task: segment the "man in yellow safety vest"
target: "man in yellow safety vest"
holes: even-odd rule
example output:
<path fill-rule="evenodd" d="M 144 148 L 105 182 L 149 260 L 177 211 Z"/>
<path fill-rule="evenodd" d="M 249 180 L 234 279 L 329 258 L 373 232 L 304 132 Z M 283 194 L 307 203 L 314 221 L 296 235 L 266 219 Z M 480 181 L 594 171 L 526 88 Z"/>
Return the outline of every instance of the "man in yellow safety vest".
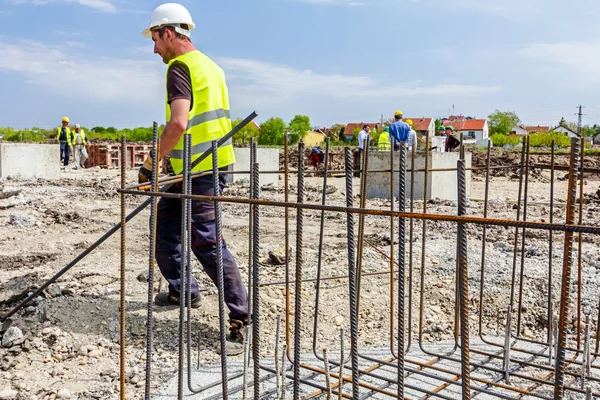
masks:
<path fill-rule="evenodd" d="M 179 174 L 183 171 L 184 135 L 190 135 L 191 143 L 192 162 L 211 147 L 211 142 L 225 136 L 232 128 L 228 92 L 224 72 L 216 63 L 195 48 L 190 39 L 190 31 L 196 27 L 186 7 L 176 3 L 165 3 L 155 9 L 142 35 L 154 41 L 154 53 L 159 55 L 167 66 L 166 81 L 166 124 L 160 138 L 159 160 L 168 154 L 174 174 Z M 222 240 L 224 298 L 229 310 L 230 331 L 227 340 L 227 355 L 240 355 L 243 351 L 243 327 L 250 323 L 248 313 L 248 295 L 235 260 L 226 245 L 224 239 L 216 237 L 214 202 L 192 200 L 192 250 L 213 282 L 217 285 L 217 240 Z M 162 274 L 168 282 L 168 293 L 159 293 L 155 298 L 155 304 L 159 306 L 178 304 L 181 290 L 181 200 L 173 198 L 161 198 L 158 204 L 156 254 L 156 260 Z M 213 196 L 222 194 L 213 192 L 213 175 L 208 175 L 192 179 L 192 194 Z M 224 169 L 235 161 L 232 142 L 230 141 L 218 148 L 218 168 Z M 196 308 L 200 306 L 200 299 L 198 283 L 192 274 L 191 285 L 191 303 L 185 306 Z M 152 175 L 152 160 L 148 156 L 139 174 L 139 182 L 148 181 Z M 208 157 L 195 167 L 192 172 L 212 170 L 212 157 Z M 182 182 L 170 187 L 169 192 L 182 193 Z M 220 175 L 220 193 L 225 185 L 225 177 Z"/>
<path fill-rule="evenodd" d="M 383 130 L 383 131 L 380 135 L 378 141 L 378 150 L 381 151 L 390 151 L 391 146 L 390 143 L 389 131 L 389 127 L 386 126 Z"/>
<path fill-rule="evenodd" d="M 68 117 L 64 116 L 61 121 L 61 126 L 56 128 L 56 140 L 58 140 L 60 144 L 60 159 L 64 166 L 67 167 L 69 163 L 70 156 L 72 149 L 71 135 L 71 131 L 68 125 L 70 121 Z"/>

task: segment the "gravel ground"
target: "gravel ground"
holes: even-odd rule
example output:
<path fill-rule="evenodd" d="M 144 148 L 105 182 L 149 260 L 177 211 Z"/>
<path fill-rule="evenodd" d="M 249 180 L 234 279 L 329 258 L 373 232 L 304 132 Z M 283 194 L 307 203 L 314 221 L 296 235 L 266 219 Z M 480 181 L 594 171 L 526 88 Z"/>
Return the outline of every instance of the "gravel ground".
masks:
<path fill-rule="evenodd" d="M 73 268 L 13 319 L 13 327 L 5 332 L 0 350 L 0 399 L 117 399 L 119 387 L 119 234 L 115 235 Z M 118 171 L 93 169 L 65 172 L 61 181 L 3 181 L 4 192 L 21 191 L 18 195 L 0 200 L 0 303 L 0 309 L 4 311 L 78 255 L 119 220 Z M 521 298 L 521 314 L 513 310 L 513 331 L 527 338 L 544 340 L 548 324 L 547 309 L 548 286 L 552 287 L 554 315 L 558 315 L 564 234 L 554 234 L 551 276 L 549 270 L 548 232 L 527 230 L 523 263 L 523 286 L 519 286 L 521 238 L 517 241 L 516 286 L 512 286 L 514 228 L 487 227 L 484 285 L 481 281 L 482 226 L 468 225 L 469 300 L 472 332 L 476 334 L 481 316 L 482 335 L 502 336 L 512 287 L 516 303 Z M 427 222 L 424 256 L 422 252 L 423 224 L 416 220 L 410 237 L 407 220 L 407 252 L 412 243 L 412 258 L 407 253 L 406 264 L 412 266 L 412 339 L 419 337 L 419 295 L 424 297 L 422 341 L 441 342 L 453 339 L 454 326 L 456 250 L 456 225 L 448 222 Z M 320 211 L 304 211 L 301 351 L 310 353 L 314 338 L 317 348 L 339 349 L 339 329 L 349 329 L 347 278 L 322 281 L 316 336 L 313 332 L 315 301 L 315 278 L 317 273 Z M 147 301 L 148 229 L 149 210 L 144 211 L 127 225 L 127 341 L 127 396 L 132 399 L 143 398 Z M 389 275 L 362 276 L 358 340 L 361 348 L 379 348 L 390 343 L 391 296 Z M 192 358 L 207 366 L 219 361 L 214 349 L 218 339 L 218 308 L 215 288 L 194 260 L 194 271 L 204 291 L 201 307 L 192 313 L 192 340 L 195 347 Z M 178 308 L 155 308 L 152 389 L 156 391 L 177 371 Z M 285 266 L 280 264 L 284 254 L 284 210 L 272 207 L 261 207 L 260 282 L 284 282 Z M 322 276 L 347 275 L 346 215 L 337 213 L 326 213 L 322 262 Z M 596 325 L 600 275 L 600 251 L 597 237 L 583 234 L 581 248 L 582 312 L 589 312 Z M 370 216 L 365 218 L 365 239 L 379 249 L 364 245 L 362 273 L 389 271 L 390 218 Z M 248 272 L 248 205 L 224 204 L 224 235 L 245 279 Z M 261 349 L 265 356 L 273 354 L 276 316 L 285 316 L 285 288 L 280 284 L 261 288 Z M 518 181 L 509 175 L 491 178 L 488 217 L 515 219 Z M 543 172 L 529 183 L 528 221 L 549 221 L 549 186 Z M 600 226 L 600 203 L 597 196 L 598 180 L 591 176 L 584 186 L 583 223 Z M 468 215 L 483 216 L 484 181 L 480 175 L 474 175 Z M 329 178 L 328 204 L 345 205 L 345 181 L 341 178 Z M 556 181 L 554 222 L 564 222 L 567 181 Z M 290 210 L 290 280 L 295 280 L 296 212 Z M 305 186 L 306 202 L 319 203 L 321 196 L 321 178 L 307 178 Z M 427 204 L 430 213 L 456 215 L 456 202 L 433 199 Z M 568 317 L 570 333 L 575 333 L 577 316 L 577 289 L 572 285 Z M 260 197 L 283 200 L 283 187 L 264 187 Z M 240 183 L 226 188 L 226 196 L 248 196 L 247 188 Z M 367 199 L 367 208 L 390 208 L 389 200 Z M 575 241 L 573 282 L 577 282 L 578 245 Z M 293 327 L 295 287 L 291 285 L 291 332 Z M 129 196 L 127 205 L 129 212 L 143 199 Z M 290 199 L 296 199 L 296 181 L 291 179 Z M 354 178 L 354 194 L 359 192 L 359 180 Z M 415 201 L 415 210 L 422 210 L 423 201 Z M 136 171 L 128 171 L 132 184 Z M 357 235 L 359 218 L 355 218 Z"/>

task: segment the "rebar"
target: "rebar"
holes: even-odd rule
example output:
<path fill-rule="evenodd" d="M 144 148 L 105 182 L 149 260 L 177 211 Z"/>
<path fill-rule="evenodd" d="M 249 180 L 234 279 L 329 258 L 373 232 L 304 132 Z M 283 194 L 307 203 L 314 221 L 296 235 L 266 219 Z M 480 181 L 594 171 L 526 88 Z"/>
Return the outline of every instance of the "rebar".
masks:
<path fill-rule="evenodd" d="M 352 394 L 353 398 L 358 398 L 359 394 L 359 378 L 358 355 L 358 333 L 357 296 L 356 281 L 357 283 L 356 273 L 354 233 L 354 219 L 352 214 L 347 213 L 347 229 L 349 284 L 350 327 L 351 333 L 351 349 L 350 349 L 352 368 Z M 346 147 L 345 154 L 346 178 L 346 207 L 353 207 L 352 166 L 352 161 L 350 149 Z M 339 363 L 343 363 L 342 359 Z"/>
<path fill-rule="evenodd" d="M 120 355 L 120 398 L 123 400 L 126 398 L 126 311 L 126 224 L 127 220 L 126 213 L 126 196 L 123 192 L 120 196 L 121 225 L 120 260 L 120 301 L 119 306 L 120 318 L 119 333 Z M 122 134 L 121 139 L 120 157 L 121 169 L 121 188 L 125 188 L 126 184 L 126 155 L 127 151 L 126 136 Z"/>
<path fill-rule="evenodd" d="M 564 392 L 565 360 L 565 349 L 567 345 L 567 310 L 570 299 L 571 275 L 572 258 L 573 232 L 565 232 L 563 267 L 559 321 L 558 339 L 557 343 L 558 347 L 556 357 L 554 399 L 559 400 L 563 398 Z M 566 224 L 573 224 L 575 212 L 577 169 L 578 171 L 580 145 L 577 139 L 571 138 L 571 148 L 570 169 L 569 173 Z"/>
<path fill-rule="evenodd" d="M 150 237 L 149 244 L 148 267 L 148 282 L 146 333 L 146 342 L 145 389 L 144 400 L 150 400 L 151 392 L 152 351 L 153 339 L 153 309 L 154 287 L 155 250 L 156 240 L 157 212 L 158 198 L 153 198 L 150 207 L 150 226 L 149 231 Z M 151 179 L 151 190 L 155 192 L 158 191 L 159 157 L 158 122 L 153 122 L 153 130 L 152 163 L 153 171 Z"/>
<path fill-rule="evenodd" d="M 397 387 L 397 395 L 399 399 L 404 399 L 404 362 L 405 340 L 404 336 L 405 328 L 405 233 L 405 219 L 401 217 L 398 224 L 398 314 L 398 336 L 397 355 L 398 363 L 397 378 L 398 382 Z M 405 172 L 406 164 L 406 148 L 404 143 L 400 143 L 399 158 L 398 193 L 398 208 L 400 212 L 405 212 L 406 196 L 405 190 L 406 182 L 406 176 Z"/>
<path fill-rule="evenodd" d="M 295 288 L 295 305 L 294 309 L 295 313 L 294 328 L 294 389 L 293 396 L 294 400 L 300 399 L 300 384 L 299 380 L 300 376 L 301 334 L 302 314 L 301 310 L 302 306 L 302 293 L 303 287 L 302 283 L 303 265 L 303 218 L 304 214 L 303 209 L 299 208 L 296 214 L 296 266 L 295 275 L 296 279 Z M 298 167 L 299 171 L 297 185 L 297 203 L 301 205 L 304 201 L 304 144 L 302 138 L 298 145 Z"/>
<path fill-rule="evenodd" d="M 253 308 L 252 321 L 253 331 L 252 338 L 253 352 L 254 398 L 260 398 L 260 357 L 260 300 L 260 285 L 259 262 L 260 240 L 260 221 L 259 206 L 255 205 L 252 210 L 253 214 L 253 228 L 254 232 L 253 237 L 253 288 L 252 293 L 256 301 L 253 302 Z M 253 167 L 254 178 L 253 179 L 253 197 L 255 200 L 259 198 L 260 189 L 259 180 L 259 163 L 255 163 Z"/>
<path fill-rule="evenodd" d="M 328 357 L 327 352 L 328 354 L 327 348 L 323 348 L 323 358 L 325 373 L 327 392 L 326 391 L 327 396 L 326 398 L 327 400 L 331 400 L 332 392 L 330 377 L 329 364 Z"/>
<path fill-rule="evenodd" d="M 468 289 L 468 265 L 467 261 L 468 241 L 466 227 L 461 223 L 458 224 L 459 240 L 459 273 L 460 311 L 461 345 L 461 362 L 462 372 L 461 376 L 462 386 L 462 400 L 468 400 L 471 398 L 470 377 L 470 362 L 469 345 L 470 347 L 469 334 L 470 330 L 469 323 L 469 309 L 468 300 L 469 296 Z M 465 215 L 467 199 L 466 192 L 466 174 L 464 169 L 465 165 L 464 159 L 460 159 L 458 163 L 457 179 L 458 183 L 458 212 L 459 216 Z"/>

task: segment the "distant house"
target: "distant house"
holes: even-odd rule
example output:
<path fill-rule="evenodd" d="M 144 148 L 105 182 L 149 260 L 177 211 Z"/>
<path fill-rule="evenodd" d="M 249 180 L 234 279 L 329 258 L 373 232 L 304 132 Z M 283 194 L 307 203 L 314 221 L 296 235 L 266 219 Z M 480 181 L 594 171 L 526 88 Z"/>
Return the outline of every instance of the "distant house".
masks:
<path fill-rule="evenodd" d="M 566 127 L 560 125 L 556 127 L 551 129 L 550 131 L 552 132 L 556 132 L 563 133 L 571 138 L 580 138 L 580 136 L 578 134 Z"/>
<path fill-rule="evenodd" d="M 321 145 L 325 140 L 327 136 L 327 135 L 321 132 L 315 131 L 308 131 L 310 132 L 306 132 L 303 139 L 306 146 L 309 147 L 315 147 Z"/>
<path fill-rule="evenodd" d="M 370 129 L 376 128 L 379 130 L 380 123 L 374 123 L 362 122 L 360 123 L 348 123 L 344 131 L 344 135 L 346 139 L 346 141 L 351 141 L 355 132 L 356 128 L 358 133 L 361 130 L 364 125 L 368 125 L 372 128 Z"/>
<path fill-rule="evenodd" d="M 528 129 L 527 131 L 526 127 L 518 126 L 518 125 L 514 127 L 513 127 L 511 131 L 511 134 L 515 135 L 522 136 L 529 134 Z"/>
<path fill-rule="evenodd" d="M 465 143 L 474 143 L 478 141 L 489 137 L 489 128 L 487 119 L 466 118 L 461 115 L 459 116 L 451 116 L 448 118 L 443 120 L 443 125 L 447 126 L 451 125 L 456 133 L 458 134 L 462 132 Z"/>
<path fill-rule="evenodd" d="M 548 132 L 550 128 L 549 126 L 541 126 L 537 125 L 539 126 L 525 126 L 526 131 L 529 133 Z"/>
<path fill-rule="evenodd" d="M 600 132 L 592 136 L 592 144 L 595 145 L 600 145 Z"/>
<path fill-rule="evenodd" d="M 433 118 L 427 118 L 423 117 L 419 118 L 403 118 L 404 122 L 409 119 L 413 121 L 413 129 L 419 134 L 425 136 L 429 132 L 430 137 L 435 136 L 435 123 Z"/>

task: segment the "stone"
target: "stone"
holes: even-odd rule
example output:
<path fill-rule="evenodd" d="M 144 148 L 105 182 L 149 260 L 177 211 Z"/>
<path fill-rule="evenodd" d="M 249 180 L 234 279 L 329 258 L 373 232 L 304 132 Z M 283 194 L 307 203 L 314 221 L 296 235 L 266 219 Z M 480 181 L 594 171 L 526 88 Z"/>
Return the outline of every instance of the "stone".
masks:
<path fill-rule="evenodd" d="M 94 350 L 88 353 L 88 357 L 93 358 L 99 358 L 102 354 L 103 353 L 99 350 Z"/>
<path fill-rule="evenodd" d="M 55 360 L 59 361 L 59 362 L 63 360 L 63 356 L 60 354 L 54 354 L 53 357 Z"/>
<path fill-rule="evenodd" d="M 53 298 L 59 297 L 62 296 L 62 290 L 60 286 L 56 284 L 52 284 L 54 285 L 50 285 L 46 290 L 47 293 Z"/>
<path fill-rule="evenodd" d="M 334 322 L 337 326 L 341 326 L 342 325 L 344 321 L 344 317 L 339 315 L 334 318 Z"/>
<path fill-rule="evenodd" d="M 24 213 L 14 213 L 10 215 L 9 224 L 16 227 L 25 228 L 33 227 L 35 225 L 36 221 L 32 215 Z"/>
<path fill-rule="evenodd" d="M 69 399 L 74 395 L 67 389 L 60 389 L 56 395 L 57 400 L 58 399 Z"/>
<path fill-rule="evenodd" d="M 5 387 L 1 392 L 0 390 L 0 400 L 10 400 L 15 399 L 18 394 L 18 392 L 14 390 L 9 387 Z"/>
<path fill-rule="evenodd" d="M 8 348 L 13 346 L 22 344 L 24 341 L 24 336 L 22 331 L 18 327 L 12 326 L 5 332 L 2 338 L 2 347 Z"/>

